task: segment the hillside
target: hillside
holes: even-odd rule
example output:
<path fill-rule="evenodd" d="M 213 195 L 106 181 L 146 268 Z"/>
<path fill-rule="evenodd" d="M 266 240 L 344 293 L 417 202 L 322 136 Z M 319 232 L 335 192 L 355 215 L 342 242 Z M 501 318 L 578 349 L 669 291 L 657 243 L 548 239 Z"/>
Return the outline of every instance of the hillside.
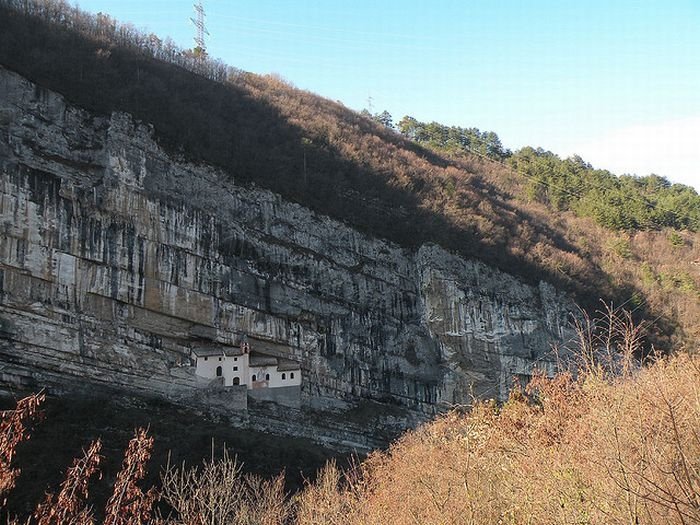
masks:
<path fill-rule="evenodd" d="M 489 404 L 481 404 L 469 414 L 451 413 L 401 438 L 386 452 L 376 453 L 345 479 L 338 470 L 328 466 L 317 483 L 307 489 L 299 502 L 300 523 L 482 524 L 486 523 L 537 524 L 585 523 L 596 524 L 687 524 L 700 522 L 700 476 L 698 471 L 700 408 L 697 403 L 700 375 L 698 358 L 680 355 L 624 377 L 613 378 L 596 372 L 575 380 L 565 373 L 552 380 L 540 379 L 529 385 L 526 392 L 516 392 L 500 410 Z"/>
<path fill-rule="evenodd" d="M 688 341 L 698 336 L 700 268 L 692 263 L 700 258 L 697 233 L 631 229 L 620 232 L 605 229 L 561 206 L 549 207 L 550 199 L 532 199 L 531 180 L 508 167 L 466 152 L 447 156 L 417 143 L 334 102 L 297 89 L 274 76 L 255 76 L 213 61 L 204 62 L 153 35 L 144 35 L 105 16 L 93 17 L 58 1 L 36 3 L 4 0 L 0 4 L 0 62 L 45 87 L 59 92 L 78 105 L 101 115 L 123 110 L 154 126 L 157 141 L 175 155 L 224 168 L 236 183 L 256 184 L 369 233 L 411 248 L 434 242 L 455 253 L 476 259 L 535 283 L 542 279 L 574 292 L 583 306 L 595 305 L 600 297 L 632 305 L 647 319 L 654 319 L 659 344 L 669 337 Z"/>
<path fill-rule="evenodd" d="M 24 432 L 17 411 L 0 413 L 0 518 L 15 512 L 30 524 L 70 505 L 49 499 L 72 459 L 95 438 L 103 439 L 99 469 L 73 469 L 79 483 L 66 522 L 101 521 L 109 493 L 143 495 L 140 489 L 119 490 L 118 466 L 134 427 L 147 427 L 156 444 L 141 454 L 149 473 L 131 463 L 131 481 L 143 488 L 165 485 L 159 519 L 152 519 L 149 497 L 130 499 L 107 523 L 177 523 L 169 509 L 179 510 L 178 523 L 352 524 L 481 523 L 700 524 L 700 359 L 700 202 L 696 191 L 655 177 L 620 176 L 534 147 L 509 152 L 494 133 L 404 119 L 393 129 L 390 115 L 362 114 L 293 86 L 278 77 L 246 73 L 101 15 L 91 16 L 61 0 L 0 0 L 0 383 L 0 396 L 46 391 L 46 421 L 35 421 L 32 439 L 13 448 Z M 244 468 L 211 453 L 211 436 L 240 456 Z M 288 377 L 292 370 L 299 384 L 274 386 L 265 373 Z M 370 453 L 361 464 L 347 459 L 350 450 Z M 160 477 L 170 457 L 176 465 L 168 482 Z M 604 309 L 603 318 L 577 311 L 577 303 L 589 311 Z"/>

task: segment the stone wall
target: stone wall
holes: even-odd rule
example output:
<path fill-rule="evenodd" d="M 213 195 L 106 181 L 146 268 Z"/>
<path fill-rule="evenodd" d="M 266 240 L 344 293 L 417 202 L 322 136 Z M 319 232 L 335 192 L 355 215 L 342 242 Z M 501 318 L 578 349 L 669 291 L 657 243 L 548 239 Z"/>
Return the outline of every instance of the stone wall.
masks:
<path fill-rule="evenodd" d="M 550 367 L 549 345 L 568 337 L 568 319 L 575 306 L 545 282 L 534 287 L 473 260 L 462 259 L 437 246 L 425 245 L 415 252 L 369 236 L 262 189 L 236 185 L 236 175 L 168 156 L 154 141 L 150 127 L 122 114 L 95 116 L 71 105 L 61 98 L 0 67 L 0 336 L 0 372 L 5 387 L 70 389 L 74 384 L 102 384 L 133 394 L 143 393 L 198 404 L 197 383 L 182 370 L 191 366 L 191 349 L 204 338 L 228 345 L 247 332 L 253 349 L 301 362 L 303 378 L 300 407 L 335 411 L 354 410 L 359 400 L 371 400 L 393 414 L 400 408 L 408 425 L 456 404 L 469 404 L 474 396 L 504 398 L 513 375 L 530 373 L 533 366 Z"/>
<path fill-rule="evenodd" d="M 287 387 L 267 388 L 261 388 L 249 390 L 248 393 L 249 397 L 258 401 L 266 401 L 289 407 L 297 408 L 301 407 L 301 386 L 285 386 Z"/>

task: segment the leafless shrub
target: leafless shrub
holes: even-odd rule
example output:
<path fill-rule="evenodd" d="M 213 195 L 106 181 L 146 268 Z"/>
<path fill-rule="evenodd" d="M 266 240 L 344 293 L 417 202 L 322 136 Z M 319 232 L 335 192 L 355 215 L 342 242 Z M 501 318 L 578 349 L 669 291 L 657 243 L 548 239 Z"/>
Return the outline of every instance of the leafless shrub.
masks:
<path fill-rule="evenodd" d="M 184 464 L 179 468 L 168 466 L 162 476 L 162 498 L 175 510 L 175 515 L 169 519 L 171 523 L 187 525 L 223 525 L 227 524 L 244 525 L 282 525 L 289 516 L 289 503 L 285 498 L 282 475 L 270 481 L 264 481 L 258 477 L 242 474 L 240 465 L 235 457 L 231 457 L 224 447 L 223 458 L 205 461 L 202 466 L 187 468 Z"/>
<path fill-rule="evenodd" d="M 603 302 L 602 309 L 598 310 L 597 315 L 594 319 L 587 312 L 580 310 L 580 316 L 573 319 L 576 336 L 575 345 L 568 347 L 568 353 L 573 363 L 573 369 L 585 375 L 594 375 L 606 378 L 622 376 L 628 376 L 635 370 L 639 369 L 640 360 L 642 353 L 645 331 L 645 323 L 635 323 L 631 311 Z"/>
<path fill-rule="evenodd" d="M 8 492 L 12 490 L 20 473 L 20 469 L 11 466 L 18 444 L 29 438 L 27 426 L 28 422 L 41 416 L 39 408 L 45 399 L 45 395 L 41 393 L 22 398 L 17 404 L 15 410 L 8 410 L 0 412 L 0 507 L 5 503 Z"/>
<path fill-rule="evenodd" d="M 91 477 L 99 472 L 101 441 L 96 439 L 84 453 L 82 457 L 74 460 L 73 464 L 67 471 L 58 493 L 48 493 L 43 501 L 36 508 L 33 517 L 37 525 L 92 525 L 94 522 L 93 511 L 85 505 L 88 495 L 88 485 Z"/>
<path fill-rule="evenodd" d="M 151 522 L 152 508 L 158 496 L 156 489 L 151 487 L 145 494 L 136 484 L 146 476 L 146 464 L 150 458 L 153 444 L 153 438 L 148 436 L 146 429 L 140 428 L 135 431 L 135 436 L 130 441 L 126 450 L 122 468 L 118 474 L 115 482 L 112 495 L 107 503 L 105 514 L 104 525 L 142 525 Z"/>
<path fill-rule="evenodd" d="M 348 522 L 356 504 L 353 488 L 356 488 L 356 483 L 349 483 L 343 486 L 343 475 L 335 462 L 331 460 L 320 470 L 315 481 L 306 485 L 304 490 L 298 497 L 296 501 L 296 517 L 297 523 L 307 525 L 342 525 Z"/>

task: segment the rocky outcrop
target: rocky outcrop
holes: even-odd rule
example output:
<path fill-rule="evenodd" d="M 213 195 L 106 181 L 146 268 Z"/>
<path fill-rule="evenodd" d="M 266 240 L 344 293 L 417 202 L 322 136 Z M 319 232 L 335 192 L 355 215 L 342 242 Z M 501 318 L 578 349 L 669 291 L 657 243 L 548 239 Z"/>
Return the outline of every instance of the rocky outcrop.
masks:
<path fill-rule="evenodd" d="M 534 287 L 474 260 L 462 259 L 437 246 L 425 245 L 415 252 L 367 235 L 260 188 L 236 185 L 236 175 L 171 157 L 156 144 L 150 127 L 123 114 L 96 117 L 7 70 L 0 69 L 0 216 L 3 224 L 0 240 L 0 372 L 5 388 L 46 386 L 60 390 L 103 387 L 126 393 L 155 395 L 200 407 L 209 403 L 192 375 L 191 350 L 199 344 L 231 344 L 247 333 L 253 349 L 302 363 L 302 407 L 291 411 L 252 407 L 243 420 L 294 433 L 304 425 L 299 419 L 313 413 L 317 432 L 324 433 L 323 413 L 329 413 L 329 442 L 335 436 L 372 434 L 364 414 L 356 420 L 341 414 L 358 414 L 358 402 L 371 403 L 373 424 L 396 430 L 456 404 L 469 404 L 474 396 L 504 398 L 513 376 L 530 374 L 533 366 L 549 366 L 549 345 L 567 337 L 567 321 L 574 304 L 544 282 Z M 234 398 L 231 413 L 242 407 Z M 226 412 L 226 401 L 215 405 Z"/>

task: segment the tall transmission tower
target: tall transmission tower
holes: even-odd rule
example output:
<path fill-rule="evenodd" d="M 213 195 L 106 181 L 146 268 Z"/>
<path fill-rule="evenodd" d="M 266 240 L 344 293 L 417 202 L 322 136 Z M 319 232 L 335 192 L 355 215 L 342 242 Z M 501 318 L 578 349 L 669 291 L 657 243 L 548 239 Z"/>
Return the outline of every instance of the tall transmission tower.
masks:
<path fill-rule="evenodd" d="M 194 41 L 196 45 L 195 49 L 199 52 L 200 56 L 204 57 L 206 53 L 205 34 L 210 35 L 205 26 L 205 12 L 202 4 L 202 0 L 200 0 L 193 6 L 196 14 L 196 18 L 190 18 L 196 29 L 196 34 Z"/>

